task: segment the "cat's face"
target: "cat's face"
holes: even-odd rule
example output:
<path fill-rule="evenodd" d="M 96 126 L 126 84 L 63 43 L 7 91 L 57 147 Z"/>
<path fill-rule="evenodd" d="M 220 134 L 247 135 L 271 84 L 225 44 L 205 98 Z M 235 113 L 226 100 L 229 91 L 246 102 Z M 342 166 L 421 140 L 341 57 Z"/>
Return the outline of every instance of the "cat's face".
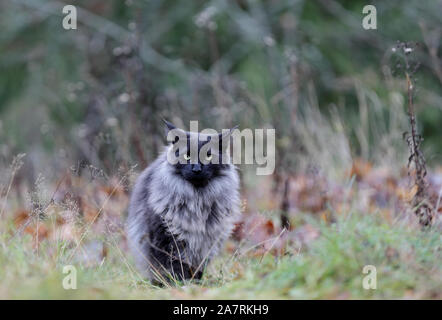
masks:
<path fill-rule="evenodd" d="M 174 144 L 180 144 L 175 146 L 175 157 L 179 160 L 177 164 L 172 164 L 176 174 L 193 185 L 196 189 L 206 186 L 213 180 L 223 175 L 225 170 L 227 170 L 229 165 L 229 157 L 222 143 L 224 139 L 229 139 L 229 135 L 227 136 L 216 135 L 216 137 L 192 132 L 185 132 L 184 141 L 179 142 L 175 141 Z M 196 144 L 198 152 L 191 153 L 191 142 L 194 146 L 196 151 Z"/>
<path fill-rule="evenodd" d="M 221 155 L 218 153 L 208 151 L 207 156 L 200 154 L 201 147 L 208 142 L 205 141 L 198 141 L 198 155 L 194 158 L 196 163 L 192 163 L 189 148 L 185 149 L 180 156 L 185 159 L 174 165 L 176 173 L 196 187 L 205 187 L 211 180 L 216 178 L 223 174 L 223 168 L 225 171 L 227 164 L 221 164 Z M 218 164 L 214 164 L 214 156 L 219 158 Z M 205 157 L 205 159 L 200 159 L 201 157 Z"/>

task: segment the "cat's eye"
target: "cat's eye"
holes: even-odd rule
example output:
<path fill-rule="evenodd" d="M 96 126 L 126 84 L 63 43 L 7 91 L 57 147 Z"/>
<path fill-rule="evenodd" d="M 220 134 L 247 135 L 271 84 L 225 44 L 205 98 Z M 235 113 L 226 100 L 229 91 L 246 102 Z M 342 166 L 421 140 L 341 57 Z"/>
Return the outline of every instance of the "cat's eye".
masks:
<path fill-rule="evenodd" d="M 190 160 L 191 156 L 190 158 L 190 155 L 186 153 L 186 154 L 183 155 L 183 156 L 186 161 Z"/>

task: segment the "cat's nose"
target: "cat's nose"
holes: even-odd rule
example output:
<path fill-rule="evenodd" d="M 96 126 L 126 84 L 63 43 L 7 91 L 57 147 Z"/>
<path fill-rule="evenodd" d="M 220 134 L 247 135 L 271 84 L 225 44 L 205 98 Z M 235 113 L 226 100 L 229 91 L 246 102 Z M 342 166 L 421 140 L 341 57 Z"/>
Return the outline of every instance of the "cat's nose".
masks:
<path fill-rule="evenodd" d="M 194 164 L 192 167 L 192 171 L 195 173 L 197 173 L 201 172 L 201 165 L 199 164 Z"/>

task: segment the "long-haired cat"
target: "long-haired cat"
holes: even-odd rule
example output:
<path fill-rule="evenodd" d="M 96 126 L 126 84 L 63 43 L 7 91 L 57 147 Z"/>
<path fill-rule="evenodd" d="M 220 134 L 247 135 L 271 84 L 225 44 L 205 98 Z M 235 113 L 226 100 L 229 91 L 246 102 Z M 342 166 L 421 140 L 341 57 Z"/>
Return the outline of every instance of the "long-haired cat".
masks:
<path fill-rule="evenodd" d="M 239 177 L 222 142 L 230 138 L 230 133 L 213 136 L 199 133 L 182 131 L 166 121 L 167 128 L 183 134 L 187 147 L 174 153 L 183 161 L 173 164 L 167 158 L 177 140 L 167 146 L 164 151 L 138 178 L 131 196 L 127 226 L 127 230 L 129 245 L 138 267 L 142 274 L 157 283 L 169 282 L 174 280 L 200 279 L 207 264 L 219 251 L 225 241 L 229 236 L 240 213 Z M 190 161 L 190 145 L 193 140 L 198 147 L 198 152 L 211 140 L 218 141 L 219 147 L 209 149 L 205 160 L 198 157 L 197 161 Z"/>

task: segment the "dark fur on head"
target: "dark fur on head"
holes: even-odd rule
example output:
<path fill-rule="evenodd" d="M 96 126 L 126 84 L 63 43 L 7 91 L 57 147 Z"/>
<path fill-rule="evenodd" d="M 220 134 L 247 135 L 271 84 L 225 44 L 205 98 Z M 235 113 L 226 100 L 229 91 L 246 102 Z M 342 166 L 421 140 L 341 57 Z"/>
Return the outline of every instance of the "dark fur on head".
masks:
<path fill-rule="evenodd" d="M 138 178 L 131 197 L 127 227 L 129 244 L 139 269 L 149 278 L 162 282 L 169 278 L 182 279 L 201 278 L 204 267 L 219 250 L 231 232 L 240 212 L 239 207 L 239 180 L 235 167 L 230 163 L 230 159 L 222 145 L 222 140 L 229 138 L 229 135 L 218 135 L 220 146 L 205 153 L 213 160 L 217 156 L 218 163 L 204 159 L 189 159 L 188 153 L 190 142 L 194 138 L 198 143 L 198 152 L 211 140 L 210 136 L 198 133 L 181 131 L 186 138 L 186 147 L 176 151 L 175 156 L 186 157 L 184 163 L 172 164 L 167 161 L 167 154 L 177 142 L 176 138 L 166 149 Z M 165 122 L 169 130 L 176 129 L 172 124 Z"/>
<path fill-rule="evenodd" d="M 195 133 L 185 132 L 186 141 L 181 145 L 186 147 L 182 150 L 181 155 L 187 157 L 184 160 L 175 164 L 175 172 L 190 183 L 197 188 L 206 187 L 209 181 L 222 175 L 224 170 L 229 168 L 229 163 L 222 163 L 225 162 L 222 141 L 223 143 L 223 138 L 222 134 L 218 134 L 217 141 L 218 145 L 214 153 L 209 150 L 203 155 L 206 161 L 202 161 L 199 156 L 202 148 L 212 141 L 212 136 Z M 198 145 L 196 157 L 195 161 L 192 164 L 190 149 L 191 139 L 196 139 Z M 179 130 L 172 124 L 164 120 L 168 129 L 167 133 L 171 130 Z M 180 157 L 180 150 L 176 150 L 175 156 Z M 173 144 L 178 143 L 179 139 L 174 138 Z M 216 163 L 213 161 L 214 157 L 218 157 Z M 224 137 L 224 139 L 228 139 L 228 137 Z"/>

